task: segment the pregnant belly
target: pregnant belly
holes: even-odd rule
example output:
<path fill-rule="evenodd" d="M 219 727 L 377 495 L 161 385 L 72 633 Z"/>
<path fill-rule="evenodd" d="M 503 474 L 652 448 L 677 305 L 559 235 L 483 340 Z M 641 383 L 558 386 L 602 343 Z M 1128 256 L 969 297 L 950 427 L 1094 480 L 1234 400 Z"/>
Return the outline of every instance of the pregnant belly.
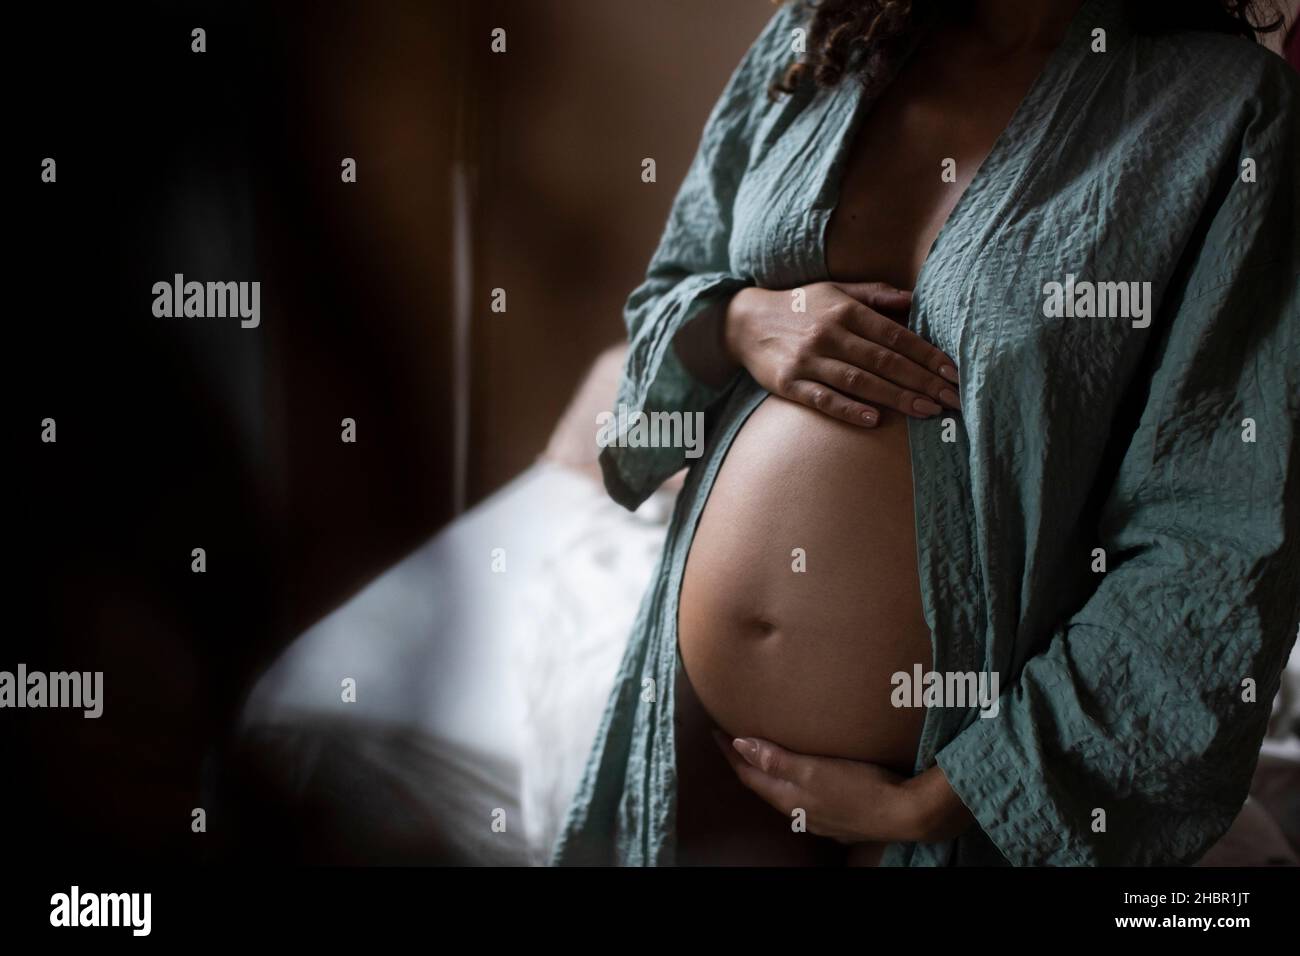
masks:
<path fill-rule="evenodd" d="M 797 752 L 872 761 L 911 773 L 924 711 L 891 706 L 892 674 L 931 666 L 930 634 L 922 612 L 917 567 L 907 421 L 887 412 L 874 430 L 860 429 L 771 395 L 758 406 L 738 433 L 710 492 L 688 555 L 678 607 L 679 647 L 687 678 L 706 713 L 730 736 L 761 736 Z"/>

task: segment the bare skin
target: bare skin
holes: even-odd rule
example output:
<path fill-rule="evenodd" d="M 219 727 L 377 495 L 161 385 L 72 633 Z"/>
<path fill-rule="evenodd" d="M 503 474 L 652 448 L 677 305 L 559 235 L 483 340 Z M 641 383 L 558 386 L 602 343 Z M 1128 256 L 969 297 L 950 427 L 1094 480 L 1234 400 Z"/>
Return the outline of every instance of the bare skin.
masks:
<path fill-rule="evenodd" d="M 910 778 L 923 712 L 889 707 L 890 674 L 931 663 L 930 638 L 921 609 L 905 414 L 926 417 L 915 396 L 942 401 L 944 355 L 895 334 L 891 343 L 899 358 L 883 366 L 865 348 L 882 335 L 872 316 L 896 313 L 901 300 L 881 295 L 881 286 L 911 289 L 939 231 L 1067 27 L 1078 2 L 978 0 L 966 20 L 950 23 L 917 53 L 864 119 L 850 148 L 825 254 L 834 281 L 819 293 L 820 308 L 845 316 L 844 295 L 862 306 L 837 329 L 840 354 L 815 363 L 797 345 L 808 317 L 790 313 L 788 291 L 747 290 L 676 346 L 689 369 L 721 376 L 740 363 L 772 392 L 741 429 L 715 481 L 688 556 L 678 611 L 679 646 L 688 684 L 678 696 L 693 717 L 679 722 L 678 753 L 683 772 L 709 778 L 720 761 L 730 766 L 736 786 L 693 787 L 683 778 L 679 795 L 679 846 L 689 862 L 825 863 L 833 845 L 849 846 L 839 862 L 873 864 L 887 841 L 950 839 L 974 822 L 937 767 Z M 833 362 L 851 366 L 862 356 L 860 368 L 893 388 L 886 396 L 864 374 L 849 388 Z M 793 809 L 806 811 L 809 834 L 774 841 L 768 828 L 788 834 Z M 780 386 L 809 381 L 821 399 L 784 392 Z M 700 821 L 737 820 L 725 841 Z M 726 735 L 721 742 L 700 730 L 702 712 Z M 793 573 L 791 551 L 799 547 L 807 557 L 807 572 Z M 956 182 L 942 181 L 943 159 L 955 159 Z M 757 801 L 776 809 L 768 824 L 754 810 Z M 863 404 L 882 412 L 874 423 L 862 417 Z M 853 332 L 863 343 L 843 346 Z"/>

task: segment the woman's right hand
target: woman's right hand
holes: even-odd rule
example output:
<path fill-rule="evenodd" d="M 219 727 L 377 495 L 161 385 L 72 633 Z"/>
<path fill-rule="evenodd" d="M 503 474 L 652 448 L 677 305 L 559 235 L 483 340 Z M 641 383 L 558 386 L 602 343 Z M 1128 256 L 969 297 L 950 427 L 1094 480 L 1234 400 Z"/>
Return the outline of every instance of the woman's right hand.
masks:
<path fill-rule="evenodd" d="M 741 289 L 728 303 L 723 322 L 724 347 L 731 358 L 747 369 L 757 383 L 768 391 L 854 425 L 872 427 L 879 421 L 878 408 L 887 407 L 923 419 L 942 412 L 942 405 L 959 410 L 956 366 L 952 359 L 889 316 L 907 313 L 912 295 L 880 283 L 819 282 L 796 290 Z M 804 311 L 795 312 L 795 291 L 804 292 Z"/>

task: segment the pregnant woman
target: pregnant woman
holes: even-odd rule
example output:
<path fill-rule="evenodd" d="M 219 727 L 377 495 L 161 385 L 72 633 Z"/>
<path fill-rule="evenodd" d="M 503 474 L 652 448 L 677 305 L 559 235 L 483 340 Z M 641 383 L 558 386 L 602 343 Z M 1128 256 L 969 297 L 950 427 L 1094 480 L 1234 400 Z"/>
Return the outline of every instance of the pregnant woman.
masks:
<path fill-rule="evenodd" d="M 1297 245 L 1298 82 L 1282 61 L 1251 43 L 1257 4 L 1227 0 L 824 1 L 784 4 L 739 65 L 711 117 L 644 284 L 628 300 L 630 348 L 619 400 L 630 412 L 705 413 L 705 454 L 688 463 L 682 448 L 613 443 L 600 456 L 610 494 L 634 508 L 683 463 L 692 465 L 583 779 L 555 852 L 556 863 L 1140 864 L 1193 862 L 1226 830 L 1244 800 L 1283 664 L 1296 635 L 1299 584 L 1300 252 Z"/>

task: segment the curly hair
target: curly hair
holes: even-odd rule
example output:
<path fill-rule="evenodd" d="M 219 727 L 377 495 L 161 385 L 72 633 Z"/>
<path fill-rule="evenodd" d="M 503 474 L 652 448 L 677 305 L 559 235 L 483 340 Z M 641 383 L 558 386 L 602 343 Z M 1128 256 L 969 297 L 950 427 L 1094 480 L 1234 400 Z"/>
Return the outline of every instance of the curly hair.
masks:
<path fill-rule="evenodd" d="M 886 80 L 890 67 L 897 62 L 932 18 L 960 5 L 961 0 L 773 0 L 777 3 L 791 2 L 812 10 L 807 30 L 807 54 L 792 63 L 768 90 L 773 97 L 794 92 L 810 76 L 820 88 L 835 87 L 850 73 L 870 90 Z M 1257 39 L 1259 35 L 1277 30 L 1284 22 L 1272 0 L 1128 0 L 1130 17 L 1137 32 L 1151 34 L 1181 30 L 1208 30 Z"/>

